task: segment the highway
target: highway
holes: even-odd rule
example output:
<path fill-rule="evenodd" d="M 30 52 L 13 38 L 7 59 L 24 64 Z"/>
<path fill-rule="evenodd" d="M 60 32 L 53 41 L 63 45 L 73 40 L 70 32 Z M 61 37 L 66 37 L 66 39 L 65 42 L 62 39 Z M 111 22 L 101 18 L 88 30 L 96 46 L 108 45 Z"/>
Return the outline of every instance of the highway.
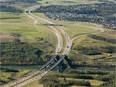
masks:
<path fill-rule="evenodd" d="M 22 87 L 28 84 L 40 79 L 44 76 L 50 71 L 54 68 L 63 60 L 66 55 L 68 55 L 72 46 L 73 41 L 78 38 L 84 36 L 89 35 L 87 34 L 81 35 L 76 37 L 72 39 L 70 39 L 70 37 L 67 32 L 66 33 L 64 29 L 66 28 L 59 26 L 54 26 L 56 27 L 52 26 L 49 26 L 52 32 L 54 32 L 54 33 L 57 37 L 58 41 L 58 45 L 57 45 L 55 53 L 53 57 L 45 64 L 36 72 L 31 73 L 29 74 L 25 77 L 20 78 L 17 80 L 8 84 L 1 86 L 4 87 Z M 37 16 L 32 13 L 31 14 L 32 9 L 36 8 L 34 7 L 36 6 L 32 7 L 28 9 L 25 10 L 25 14 L 29 17 L 34 20 L 34 23 L 33 23 L 36 27 L 37 22 L 43 22 L 49 24 L 56 24 L 52 22 L 43 18 Z M 61 33 L 65 36 L 66 42 L 66 46 L 62 54 L 62 55 L 59 60 L 56 61 L 53 65 L 49 66 L 52 61 L 54 61 L 54 60 L 57 56 L 62 50 L 63 46 L 63 39 Z M 100 32 L 98 32 L 95 34 L 100 33 L 105 31 L 101 28 L 99 28 Z M 44 71 L 41 70 L 43 70 L 45 68 L 46 66 L 46 70 Z M 35 75 L 39 73 L 40 73 L 39 75 Z M 43 72 L 39 72 L 41 71 L 42 71 Z"/>
<path fill-rule="evenodd" d="M 48 66 L 55 58 L 56 57 L 51 58 L 51 60 L 41 67 L 40 70 L 39 69 L 37 73 L 36 71 L 36 74 L 39 73 L 39 71 L 45 68 L 47 66 L 49 67 L 47 67 L 46 71 L 41 72 L 41 74 L 38 74 L 40 75 L 34 77 L 30 79 L 25 81 L 25 82 L 18 84 L 20 85 L 14 86 L 17 87 L 22 87 L 27 84 L 31 83 L 42 78 L 44 76 L 50 71 L 54 68 L 64 59 L 65 55 L 69 55 L 68 54 L 72 45 L 70 37 L 63 29 L 63 27 L 57 27 L 57 28 L 52 26 L 48 26 L 54 31 L 55 31 L 55 33 L 58 38 L 58 45 L 59 43 L 58 48 L 56 51 L 56 55 L 60 52 L 61 52 L 62 49 L 63 39 L 60 38 L 63 37 L 59 35 L 61 35 L 59 31 L 61 31 L 62 34 L 64 34 L 66 41 L 66 47 L 62 55 L 64 55 L 55 63 L 53 64 L 55 65 L 49 66 Z M 32 17 L 34 18 L 32 19 L 36 19 L 37 22 L 37 19 L 42 20 L 47 23 L 50 24 L 56 24 L 50 21 L 39 17 L 31 13 L 30 9 L 28 14 Z"/>
<path fill-rule="evenodd" d="M 66 45 L 65 51 L 64 49 L 63 55 L 53 66 L 49 67 L 46 68 L 48 69 L 40 74 L 41 75 L 35 76 L 35 77 L 25 81 L 25 82 L 22 83 L 16 86 L 17 87 L 21 87 L 25 85 L 40 79 L 55 67 L 62 61 L 65 56 L 65 54 L 67 54 L 70 48 L 71 47 L 67 47 Z M 61 53 L 63 41 L 61 40 L 61 36 L 59 36 L 57 35 L 61 34 L 60 33 L 58 29 L 53 27 L 54 26 L 48 26 L 54 31 L 58 31 L 54 34 L 56 34 L 57 37 L 58 36 L 58 37 L 59 41 L 58 50 L 57 48 L 56 53 L 57 55 L 60 51 Z M 34 15 L 35 14 L 30 13 L 32 12 L 30 10 L 28 14 L 32 16 L 30 17 L 36 17 L 32 19 L 37 19 L 42 20 L 50 24 L 54 24 L 54 23 L 47 20 Z M 67 45 L 69 46 L 70 40 L 69 36 L 63 29 L 62 32 L 65 36 Z M 39 71 L 43 69 L 52 62 L 55 58 L 54 56 L 52 59 L 51 57 L 51 60 L 44 65 L 39 69 Z M 36 74 L 38 73 L 40 72 L 36 72 Z"/>
<path fill-rule="evenodd" d="M 61 34 L 59 30 L 52 26 L 48 26 L 52 29 L 52 33 L 53 31 L 57 37 L 58 41 L 58 45 L 54 56 L 45 64 L 36 72 L 31 73 L 24 77 L 20 78 L 17 80 L 8 84 L 1 86 L 4 87 L 21 87 L 33 81 L 37 80 L 41 78 L 51 70 L 61 62 L 64 56 L 59 59 L 51 68 L 47 69 L 47 71 L 42 72 L 40 75 L 33 78 L 32 79 L 31 77 L 32 77 L 37 74 L 43 69 L 47 66 L 55 59 L 59 52 L 60 53 L 62 50 L 63 40 Z M 31 13 L 30 9 L 32 8 L 29 9 L 28 11 L 26 8 L 25 13 L 28 17 L 29 17 L 34 20 L 34 23 L 33 23 L 36 27 L 37 22 L 40 21 L 40 20 L 45 22 L 49 24 L 55 24 L 45 19 L 39 17 Z M 30 80 L 29 78 L 30 78 L 31 78 Z M 15 86 L 16 85 L 18 86 Z"/>
<path fill-rule="evenodd" d="M 41 74 L 30 79 L 25 81 L 26 82 L 21 83 L 16 86 L 13 87 L 21 87 L 25 85 L 40 79 L 44 76 L 50 71 L 54 68 L 64 59 L 65 55 L 67 55 L 69 51 L 71 46 L 70 42 L 71 42 L 69 35 L 62 29 L 61 28 L 60 30 L 58 28 L 52 26 L 48 26 L 54 31 L 58 31 L 56 33 L 55 32 L 56 36 L 60 34 L 59 30 L 60 31 L 61 30 L 62 33 L 64 34 L 66 41 L 67 44 L 65 49 L 62 55 L 63 55 L 55 64 L 49 67 L 48 66 L 45 72 L 44 70 Z M 42 20 L 47 23 L 50 24 L 56 24 L 52 22 L 47 20 L 34 15 L 35 14 L 30 13 L 32 12 L 30 10 L 28 14 L 32 17 L 36 17 L 32 19 L 37 19 Z M 59 37 L 62 38 L 60 37 L 62 36 L 58 36 L 59 42 L 58 49 L 57 49 L 55 54 L 57 55 L 60 51 L 61 53 L 62 48 L 63 40 L 62 42 L 60 38 L 59 40 Z M 35 73 L 39 73 L 39 71 L 43 69 L 51 63 L 55 58 L 54 56 L 52 59 L 51 57 L 51 60 L 41 67 L 38 72 Z"/>
<path fill-rule="evenodd" d="M 63 41 L 61 34 L 60 34 L 59 30 L 58 30 L 52 26 L 48 26 L 53 30 L 50 31 L 55 32 L 53 33 L 57 36 L 58 42 L 58 46 L 57 46 L 55 54 L 56 54 L 62 51 Z M 53 24 L 53 23 L 47 20 L 37 16 L 31 13 L 31 11 L 34 7 L 35 8 L 35 6 L 31 8 L 30 8 L 27 10 L 26 8 L 25 13 L 26 15 L 35 21 L 34 24 L 35 25 L 36 25 L 38 21 L 43 21 L 44 23 Z"/>
<path fill-rule="evenodd" d="M 68 55 L 71 49 L 72 45 L 71 39 L 67 32 L 63 29 L 66 29 L 62 26 L 59 27 L 59 28 L 62 33 L 64 34 L 66 41 L 66 47 L 63 53 L 64 55 Z"/>

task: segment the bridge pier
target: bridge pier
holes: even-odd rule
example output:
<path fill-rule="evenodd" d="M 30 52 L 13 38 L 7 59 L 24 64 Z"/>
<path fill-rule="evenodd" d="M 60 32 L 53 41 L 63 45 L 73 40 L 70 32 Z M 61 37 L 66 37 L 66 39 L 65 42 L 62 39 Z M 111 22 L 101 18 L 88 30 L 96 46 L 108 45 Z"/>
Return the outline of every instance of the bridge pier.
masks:
<path fill-rule="evenodd" d="M 61 58 L 57 55 L 48 65 L 43 68 L 46 70 L 47 70 L 47 68 L 52 66 L 55 62 L 58 62 L 56 61 L 60 59 Z"/>
<path fill-rule="evenodd" d="M 67 67 L 65 63 L 64 64 L 64 60 L 62 60 L 56 67 L 54 70 L 54 71 L 63 72 Z"/>
<path fill-rule="evenodd" d="M 67 68 L 67 64 L 65 60 L 63 60 L 52 70 L 60 72 L 62 72 Z M 50 68 L 56 63 L 57 63 L 57 61 L 61 59 L 63 57 L 63 59 L 64 59 L 68 56 L 63 55 L 62 57 L 59 57 L 58 55 L 55 57 L 54 58 L 50 63 L 49 61 L 49 64 L 42 69 L 47 70 Z"/>

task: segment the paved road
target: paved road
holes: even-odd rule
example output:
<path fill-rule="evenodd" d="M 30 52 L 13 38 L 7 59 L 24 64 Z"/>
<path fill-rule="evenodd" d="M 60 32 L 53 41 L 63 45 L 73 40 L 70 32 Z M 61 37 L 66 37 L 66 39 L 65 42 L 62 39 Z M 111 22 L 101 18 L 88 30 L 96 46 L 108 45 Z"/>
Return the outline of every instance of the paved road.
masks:
<path fill-rule="evenodd" d="M 57 35 L 58 33 L 59 36 L 58 41 L 58 48 L 56 52 L 57 53 L 61 52 L 62 48 L 63 40 L 60 35 L 60 33 L 58 29 L 61 29 L 59 30 L 63 33 L 61 34 L 64 34 L 66 40 L 66 44 L 67 44 L 63 54 L 68 54 L 72 45 L 70 37 L 67 33 L 68 32 L 65 32 L 60 26 L 59 28 L 56 26 L 57 27 L 49 26 L 51 29 L 55 30 L 55 34 Z M 50 21 L 35 15 L 31 13 L 31 11 L 29 9 L 29 15 L 30 13 L 31 17 L 35 17 L 32 19 L 38 19 L 42 20 L 47 23 L 50 24 L 56 24 Z M 35 6 L 30 9 L 36 8 L 38 8 L 38 6 Z M 62 41 L 61 42 L 61 40 L 62 40 Z M 68 49 L 67 50 L 67 48 L 68 48 Z M 57 37 L 58 37 L 58 36 L 57 36 Z"/>
<path fill-rule="evenodd" d="M 63 53 L 63 54 L 68 55 L 71 49 L 72 45 L 71 39 L 68 33 L 66 32 L 64 27 L 62 26 L 59 27 L 59 28 L 62 33 L 64 34 L 66 41 L 66 47 Z"/>
<path fill-rule="evenodd" d="M 56 54 L 62 51 L 63 41 L 62 37 L 58 29 L 57 29 L 52 26 L 48 26 L 52 29 L 52 33 L 53 31 L 54 33 L 57 37 L 58 41 L 58 46 L 57 46 L 55 54 Z M 30 9 L 31 9 L 35 8 L 33 7 L 28 10 L 26 9 L 25 11 L 27 16 L 28 16 L 34 20 L 35 20 L 34 25 L 36 25 L 38 21 L 43 21 L 44 23 L 53 24 L 55 24 L 45 19 L 40 17 L 33 14 L 32 14 Z"/>
<path fill-rule="evenodd" d="M 17 87 L 21 87 L 25 85 L 33 82 L 40 79 L 44 76 L 55 67 L 64 59 L 65 55 L 69 55 L 67 54 L 69 53 L 72 46 L 73 41 L 78 38 L 84 36 L 89 35 L 87 34 L 82 35 L 78 36 L 74 37 L 76 38 L 70 39 L 70 36 L 65 32 L 63 28 L 65 27 L 59 27 L 60 31 L 64 34 L 66 41 L 66 47 L 63 53 L 63 56 L 52 66 L 46 69 L 48 70 L 44 71 L 39 75 L 34 77 L 34 78 L 27 80 L 24 82 L 16 86 Z M 54 24 L 54 23 L 45 19 L 41 18 L 37 16 L 38 17 L 35 16 L 37 18 L 42 20 L 50 24 Z M 91 34 L 96 34 L 104 32 L 105 31 L 101 28 L 91 28 L 94 29 L 101 30 L 99 32 L 93 33 Z M 59 47 L 62 45 L 57 46 L 60 48 L 56 50 L 58 51 L 57 52 L 61 51 L 62 48 Z M 52 26 L 48 26 L 52 28 L 50 29 L 57 30 L 57 29 Z M 31 14 L 34 18 L 34 15 L 30 12 L 28 13 Z M 64 42 L 60 42 L 59 44 L 63 43 Z"/>
<path fill-rule="evenodd" d="M 58 32 L 58 35 L 60 34 L 59 30 L 60 31 L 61 31 L 62 34 L 64 34 L 66 41 L 66 47 L 63 53 L 63 56 L 52 66 L 48 68 L 47 69 L 47 70 L 43 72 L 39 75 L 34 77 L 34 78 L 28 80 L 16 86 L 17 87 L 21 87 L 25 85 L 40 79 L 44 76 L 55 67 L 64 59 L 65 55 L 69 55 L 68 54 L 72 45 L 70 37 L 61 27 L 54 26 L 56 27 L 50 26 L 49 27 L 55 31 L 57 32 L 55 32 L 56 36 Z M 56 24 L 52 22 L 43 18 L 41 18 L 37 16 L 35 16 L 35 15 L 30 12 L 32 11 L 29 11 L 29 15 L 31 15 L 31 17 L 34 17 L 40 20 L 42 20 L 49 24 Z M 59 43 L 58 48 L 56 52 L 58 53 L 61 52 L 62 48 L 63 47 L 61 47 L 63 43 L 63 39 L 61 42 L 61 37 L 62 36 L 58 36 L 59 41 Z"/>
<path fill-rule="evenodd" d="M 47 69 L 47 70 L 42 72 L 42 73 L 37 76 L 35 76 L 34 75 L 40 72 L 40 71 L 41 70 L 52 61 L 52 60 L 56 57 L 51 58 L 51 60 L 40 68 L 41 69 L 39 70 L 36 72 L 32 73 L 29 75 L 25 77 L 21 78 L 18 80 L 14 82 L 7 85 L 1 87 L 23 87 L 25 85 L 40 79 L 44 76 L 55 67 L 62 61 L 66 54 L 67 56 L 70 51 L 72 44 L 73 41 L 78 38 L 84 36 L 88 35 L 89 34 L 81 35 L 76 37 L 71 40 L 69 35 L 65 32 L 63 28 L 65 27 L 60 27 L 56 28 L 52 26 L 49 26 L 55 34 L 57 36 L 58 40 L 58 44 L 55 55 L 56 56 L 60 51 L 61 53 L 63 41 L 61 34 L 61 33 L 64 34 L 66 41 L 66 47 L 63 53 L 63 56 L 52 66 L 48 68 Z M 41 20 L 45 22 L 50 24 L 54 24 L 54 23 L 50 21 L 39 17 L 33 14 L 32 14 L 30 10 L 29 11 L 27 10 L 25 11 L 27 16 L 28 16 L 34 20 L 35 20 L 34 25 L 36 25 L 39 19 L 39 22 Z M 101 28 L 98 29 L 101 31 L 93 34 L 97 34 L 103 32 L 105 31 Z M 14 85 L 17 84 L 19 85 L 15 86 L 11 86 Z M 35 77 L 31 78 L 33 76 L 34 76 Z M 18 84 L 19 82 L 21 84 Z M 30 78 L 32 79 L 29 79 Z"/>
<path fill-rule="evenodd" d="M 8 84 L 1 87 L 12 87 L 14 85 L 18 84 L 18 83 L 20 83 L 32 77 L 33 76 L 40 72 L 40 70 L 44 69 L 44 67 L 46 67 L 50 62 L 52 62 L 54 59 L 58 55 L 59 52 L 61 52 L 62 49 L 63 41 L 62 37 L 59 30 L 55 28 L 53 26 L 49 26 L 52 30 L 51 31 L 54 32 L 57 37 L 58 40 L 58 45 L 56 49 L 55 55 L 44 65 L 37 72 L 33 72 L 33 73 L 28 74 L 26 77 L 19 78 L 18 80 Z M 36 26 L 37 23 L 38 21 L 41 21 L 41 20 L 48 23 L 51 23 L 51 22 L 44 19 L 34 15 L 35 15 L 31 13 L 31 11 L 26 9 L 26 8 L 25 13 L 27 16 L 34 20 L 34 23 L 33 23 Z M 46 72 L 43 72 L 42 74 L 40 74 L 40 76 L 43 76 Z M 45 73 L 43 74 L 43 73 Z M 35 78 L 36 79 L 36 78 Z M 30 81 L 30 80 L 29 81 Z M 21 87 L 21 86 L 20 87 Z"/>
<path fill-rule="evenodd" d="M 52 66 L 48 68 L 46 68 L 48 69 L 40 74 L 41 75 L 35 76 L 35 77 L 25 81 L 25 82 L 22 83 L 16 86 L 17 87 L 21 87 L 25 85 L 40 79 L 45 75 L 51 70 L 55 67 L 62 61 L 66 54 L 68 54 L 69 51 L 71 46 L 70 41 L 71 41 L 69 35 L 62 29 L 59 30 L 65 35 L 67 45 L 63 53 L 63 56 Z M 29 11 L 29 15 L 31 15 L 31 17 L 35 17 L 38 19 L 42 20 L 50 24 L 54 24 L 54 23 L 45 19 L 41 18 L 37 16 L 36 16 Z M 62 43 L 61 39 L 59 39 L 60 41 L 59 45 L 60 44 L 59 46 L 58 44 L 58 48 L 60 49 L 57 49 L 57 53 L 58 53 L 62 50 L 61 45 L 63 42 Z M 57 35 L 58 31 L 60 33 L 58 29 L 59 28 L 55 28 L 52 26 L 48 26 L 55 31 L 57 30 L 56 35 Z M 35 18 L 33 18 L 33 19 L 34 19 Z M 50 63 L 50 62 L 49 61 L 49 63 Z"/>
<path fill-rule="evenodd" d="M 21 87 L 25 85 L 40 79 L 45 75 L 51 70 L 59 64 L 63 59 L 65 57 L 65 54 L 67 54 L 69 49 L 70 49 L 70 47 L 68 47 L 70 42 L 70 38 L 69 35 L 63 30 L 60 31 L 65 35 L 65 38 L 66 38 L 66 42 L 68 46 L 67 45 L 63 53 L 64 55 L 52 66 L 50 68 L 47 68 L 47 70 L 43 72 L 41 74 L 30 79 L 25 81 L 25 82 L 21 83 L 15 87 Z M 59 45 L 58 45 L 58 48 L 56 52 L 56 55 L 57 53 L 61 52 L 62 49 L 62 44 L 63 44 L 63 42 L 61 38 L 62 38 L 62 36 L 60 36 L 60 33 L 58 29 L 52 26 L 49 26 L 53 31 L 55 31 L 56 36 L 58 36 L 58 39 L 59 39 Z M 34 15 L 34 14 L 33 14 L 29 11 L 29 13 L 28 13 L 32 19 L 33 18 L 33 19 L 39 19 L 39 20 L 42 20 L 50 24 L 54 24 L 53 22 L 47 20 Z M 35 22 L 34 24 L 37 23 L 37 20 Z M 44 68 L 44 66 L 47 66 L 45 65 L 43 66 L 42 68 Z M 47 63 L 48 65 L 52 60 L 50 62 Z M 39 73 L 39 71 L 35 73 Z M 35 18 L 32 17 L 35 17 Z M 59 35 L 59 36 L 58 35 Z"/>

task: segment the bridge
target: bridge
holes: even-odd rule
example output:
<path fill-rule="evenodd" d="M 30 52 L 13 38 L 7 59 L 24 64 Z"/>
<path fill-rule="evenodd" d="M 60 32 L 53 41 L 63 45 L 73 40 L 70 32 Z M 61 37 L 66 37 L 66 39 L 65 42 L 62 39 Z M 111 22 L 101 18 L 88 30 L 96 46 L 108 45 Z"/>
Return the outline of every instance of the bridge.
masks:
<path fill-rule="evenodd" d="M 65 56 L 66 51 L 67 53 L 67 49 L 68 49 L 71 47 L 67 48 L 66 46 L 66 48 L 62 56 L 63 57 L 61 57 L 56 61 L 55 61 L 58 56 L 59 52 L 60 53 L 62 49 L 63 40 L 62 42 L 62 37 L 60 33 L 57 29 L 52 26 L 48 26 L 54 31 L 56 31 L 53 33 L 55 33 L 58 39 L 58 45 L 55 55 L 52 57 L 51 58 L 48 62 L 43 65 L 38 71 L 31 73 L 28 74 L 24 77 L 22 77 L 13 82 L 10 83 L 2 86 L 3 87 L 21 87 L 27 84 L 40 79 L 50 71 L 56 67 L 63 59 Z M 31 13 L 31 11 L 29 10 L 24 11 L 26 12 L 26 16 L 27 15 L 34 20 L 37 21 L 37 19 L 40 19 L 44 21 L 45 22 L 53 24 L 55 24 L 51 22 L 42 18 L 40 18 Z M 40 72 L 41 71 L 43 72 Z"/>
<path fill-rule="evenodd" d="M 71 40 L 70 39 L 69 34 L 64 31 L 64 27 L 62 26 L 53 26 L 55 25 L 54 23 L 50 21 L 34 15 L 34 14 L 31 13 L 30 9 L 26 10 L 25 9 L 25 14 L 31 18 L 35 21 L 34 24 L 35 26 L 37 22 L 41 20 L 42 21 L 44 21 L 44 23 L 47 23 L 51 29 L 51 31 L 55 33 L 58 39 L 58 46 L 56 52 L 53 57 L 50 57 L 52 58 L 39 69 L 37 70 L 39 71 L 34 72 L 29 74 L 24 77 L 20 78 L 17 80 L 8 84 L 1 86 L 2 87 L 23 87 L 25 85 L 40 79 L 44 76 L 50 71 L 54 69 L 57 65 L 61 63 L 62 61 L 68 54 L 72 45 L 72 42 L 76 39 L 80 37 L 88 35 L 88 34 L 81 35 L 76 37 Z M 63 52 L 62 56 L 56 61 L 56 57 L 57 58 L 59 53 L 60 53 L 62 49 L 62 45 L 63 41 L 62 40 L 62 36 L 60 34 L 62 31 L 62 34 L 64 34 L 66 41 L 66 47 L 64 51 Z M 95 34 L 96 34 L 104 32 L 105 31 L 101 28 L 97 29 L 101 31 L 96 33 Z M 54 27 L 60 27 L 60 30 L 61 32 L 57 31 L 59 30 Z M 35 5 L 34 9 L 36 7 Z M 37 7 L 39 7 L 38 5 Z M 95 33 L 91 33 L 93 34 Z"/>

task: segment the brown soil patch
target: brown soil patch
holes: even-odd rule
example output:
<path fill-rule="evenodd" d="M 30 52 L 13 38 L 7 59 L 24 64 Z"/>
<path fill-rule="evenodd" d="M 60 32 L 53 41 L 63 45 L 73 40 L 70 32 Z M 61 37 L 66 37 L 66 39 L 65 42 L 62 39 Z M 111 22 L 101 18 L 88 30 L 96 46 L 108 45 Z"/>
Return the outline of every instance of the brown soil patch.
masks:
<path fill-rule="evenodd" d="M 14 40 L 15 38 L 13 36 L 7 35 L 0 35 L 0 42 L 10 42 Z"/>

